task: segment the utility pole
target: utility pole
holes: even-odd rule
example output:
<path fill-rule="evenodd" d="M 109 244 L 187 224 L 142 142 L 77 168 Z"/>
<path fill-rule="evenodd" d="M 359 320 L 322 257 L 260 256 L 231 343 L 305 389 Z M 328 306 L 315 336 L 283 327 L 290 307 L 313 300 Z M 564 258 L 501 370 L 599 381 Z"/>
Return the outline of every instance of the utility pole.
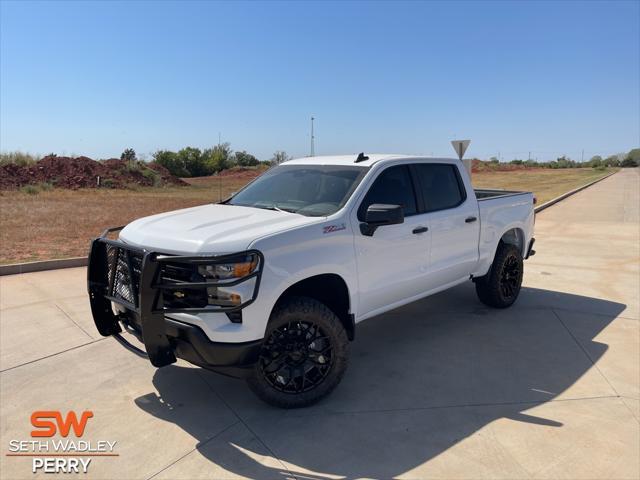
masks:
<path fill-rule="evenodd" d="M 314 151 L 314 118 L 315 117 L 311 116 L 311 135 L 310 152 L 310 156 L 313 157 L 315 152 Z"/>
<path fill-rule="evenodd" d="M 532 160 L 531 159 L 531 153 L 529 150 L 528 155 L 528 161 Z"/>
<path fill-rule="evenodd" d="M 585 162 L 584 161 L 584 148 L 581 153 L 581 163 Z"/>

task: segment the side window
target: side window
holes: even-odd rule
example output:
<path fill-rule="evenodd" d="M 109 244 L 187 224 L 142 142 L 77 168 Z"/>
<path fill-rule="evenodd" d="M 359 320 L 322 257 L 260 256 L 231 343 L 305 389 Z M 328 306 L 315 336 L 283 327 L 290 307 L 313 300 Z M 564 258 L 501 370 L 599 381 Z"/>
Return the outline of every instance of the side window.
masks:
<path fill-rule="evenodd" d="M 416 214 L 417 210 L 417 204 L 413 186 L 408 167 L 403 165 L 387 168 L 376 179 L 370 188 L 360 206 L 358 212 L 358 220 L 364 221 L 366 212 L 368 207 L 373 204 L 383 204 L 402 205 L 404 210 L 404 215 L 408 216 Z"/>
<path fill-rule="evenodd" d="M 441 210 L 455 207 L 461 204 L 465 200 L 466 196 L 465 191 L 460 179 L 455 165 L 445 164 L 415 164 L 420 187 L 422 191 L 425 204 L 425 208 L 427 212 Z"/>

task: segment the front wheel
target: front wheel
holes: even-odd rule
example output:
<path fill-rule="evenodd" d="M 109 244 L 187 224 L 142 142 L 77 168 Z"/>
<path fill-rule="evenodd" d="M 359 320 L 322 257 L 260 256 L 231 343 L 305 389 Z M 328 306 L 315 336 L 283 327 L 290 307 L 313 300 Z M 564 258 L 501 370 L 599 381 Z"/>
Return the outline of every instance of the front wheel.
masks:
<path fill-rule="evenodd" d="M 501 242 L 498 248 L 490 270 L 486 275 L 475 280 L 476 292 L 481 302 L 489 306 L 497 308 L 505 308 L 511 306 L 518 297 L 521 287 L 523 275 L 523 259 L 520 251 L 515 245 L 507 244 Z"/>
<path fill-rule="evenodd" d="M 247 381 L 252 391 L 265 402 L 281 408 L 296 408 L 311 405 L 330 393 L 339 383 L 347 367 L 349 347 L 349 342 L 345 329 L 337 316 L 321 302 L 307 297 L 294 297 L 287 300 L 273 313 L 269 323 L 258 361 Z"/>

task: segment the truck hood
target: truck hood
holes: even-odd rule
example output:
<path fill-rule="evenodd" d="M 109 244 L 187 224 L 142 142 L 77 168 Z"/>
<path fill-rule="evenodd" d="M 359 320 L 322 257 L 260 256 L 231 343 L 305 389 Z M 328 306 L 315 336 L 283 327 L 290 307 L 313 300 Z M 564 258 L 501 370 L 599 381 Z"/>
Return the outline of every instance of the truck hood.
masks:
<path fill-rule="evenodd" d="M 324 217 L 309 217 L 291 213 L 247 207 L 218 204 L 210 204 L 144 217 L 129 224 L 120 232 L 119 238 L 127 243 L 153 251 L 178 254 L 223 254 L 246 250 L 253 241 L 263 236 L 301 226 L 322 221 Z"/>

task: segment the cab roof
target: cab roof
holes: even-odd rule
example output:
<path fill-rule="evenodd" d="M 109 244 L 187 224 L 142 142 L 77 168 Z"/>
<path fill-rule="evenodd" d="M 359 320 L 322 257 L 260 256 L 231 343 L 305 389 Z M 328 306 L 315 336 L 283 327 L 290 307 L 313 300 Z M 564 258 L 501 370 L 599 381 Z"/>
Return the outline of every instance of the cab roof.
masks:
<path fill-rule="evenodd" d="M 379 162 L 390 162 L 396 160 L 410 160 L 412 159 L 419 160 L 437 159 L 431 157 L 396 154 L 372 154 L 364 153 L 369 159 L 356 162 L 358 154 L 328 156 L 318 156 L 298 158 L 284 162 L 288 165 L 354 165 L 367 167 Z"/>

